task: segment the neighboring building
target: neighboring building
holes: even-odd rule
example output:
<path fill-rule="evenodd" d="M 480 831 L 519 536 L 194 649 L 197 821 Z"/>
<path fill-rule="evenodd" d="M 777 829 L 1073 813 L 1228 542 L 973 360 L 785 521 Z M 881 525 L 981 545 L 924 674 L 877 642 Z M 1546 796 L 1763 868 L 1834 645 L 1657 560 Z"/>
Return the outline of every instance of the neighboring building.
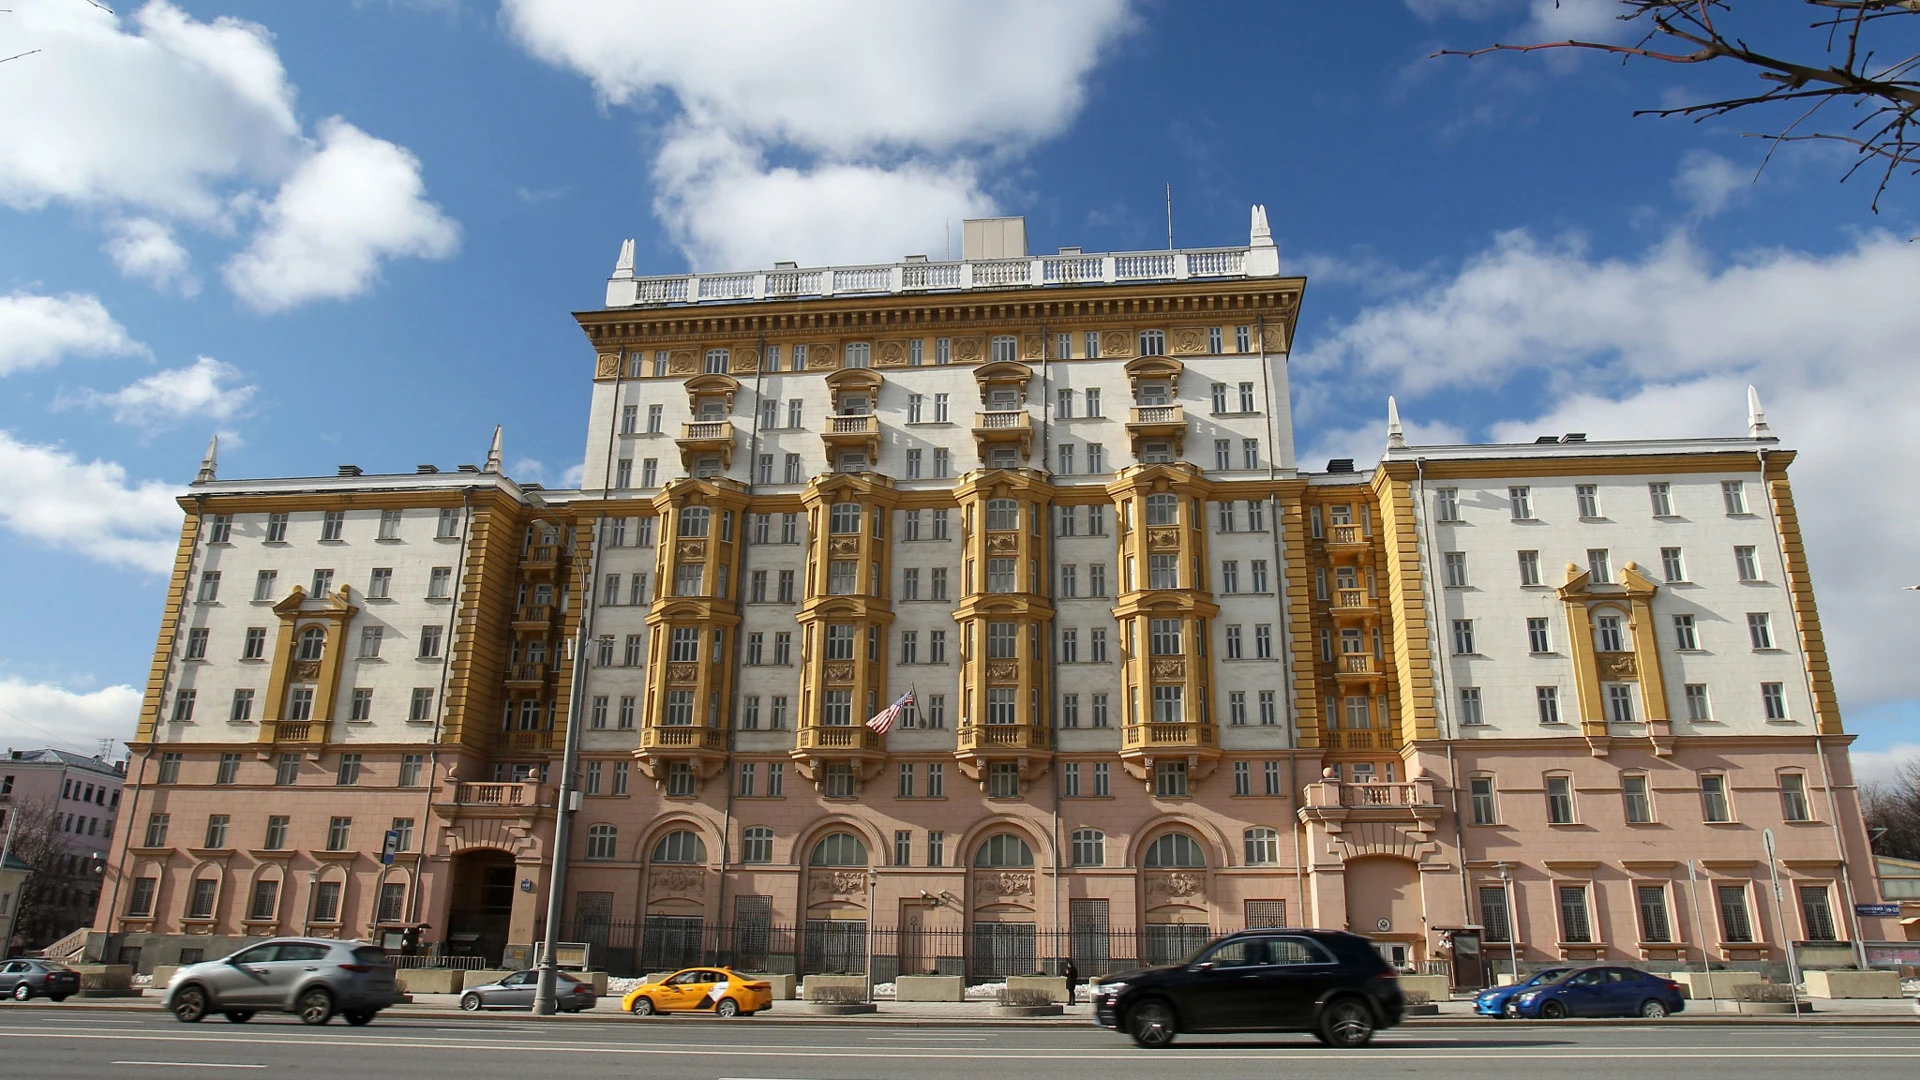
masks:
<path fill-rule="evenodd" d="M 8 945 L 12 940 L 21 890 L 32 870 L 30 866 L 8 852 L 0 861 L 0 956 L 11 955 Z"/>
<path fill-rule="evenodd" d="M 24 946 L 34 949 L 92 924 L 101 888 L 101 871 L 112 844 L 126 764 L 56 749 L 10 750 L 0 761 L 0 835 L 4 835 L 12 815 L 23 814 L 17 829 L 46 835 L 29 837 L 22 832 L 16 835 L 12 853 L 32 852 L 33 882 L 26 887 L 34 897 L 23 923 L 14 926 Z"/>
<path fill-rule="evenodd" d="M 1405 965 L 1449 958 L 1457 931 L 1480 926 L 1501 958 L 1672 961 L 1697 942 L 1716 963 L 1779 963 L 1760 828 L 1776 833 L 1794 938 L 1889 937 L 1891 921 L 1851 917 L 1874 880 L 1780 451 L 1757 411 L 1746 439 L 1408 448 L 1394 417 L 1378 468 L 1296 469 L 1285 367 L 1305 280 L 1284 276 L 1260 209 L 1247 247 L 1199 251 L 1028 256 L 1017 219 L 967 224 L 962 262 L 636 278 L 627 244 L 601 309 L 576 315 L 595 353 L 583 491 L 547 491 L 500 476 L 500 441 L 478 469 L 256 481 L 219 481 L 211 451 L 193 487 L 139 731 L 125 847 L 115 846 L 95 952 L 166 964 L 276 932 L 371 936 L 412 924 L 445 951 L 518 956 L 536 938 L 546 896 L 560 754 L 577 706 L 580 762 L 562 939 L 592 941 L 615 970 L 654 970 L 715 953 L 744 967 L 859 968 L 873 923 L 877 974 L 937 968 L 984 976 L 1029 971 L 1071 951 L 1083 972 L 1180 956 L 1216 930 L 1249 925 L 1352 926 Z M 884 735 L 863 722 L 912 689 L 915 702 Z"/>

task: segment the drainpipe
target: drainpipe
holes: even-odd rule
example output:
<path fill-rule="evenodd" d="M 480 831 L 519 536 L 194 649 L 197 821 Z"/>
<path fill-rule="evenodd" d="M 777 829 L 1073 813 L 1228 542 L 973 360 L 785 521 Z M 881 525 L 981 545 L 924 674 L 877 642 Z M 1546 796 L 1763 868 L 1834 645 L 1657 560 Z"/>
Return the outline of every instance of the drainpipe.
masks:
<path fill-rule="evenodd" d="M 1813 739 L 1829 809 L 1829 818 L 1840 866 L 1840 883 L 1853 950 L 1855 967 L 1864 970 L 1867 966 L 1844 839 L 1840 826 L 1840 811 L 1825 747 L 1825 737 L 1819 730 L 1819 718 L 1817 712 L 1813 718 L 1814 726 Z M 1773 504 L 1767 473 L 1767 449 L 1761 446 L 1757 451 L 1763 494 L 1769 522 L 1784 575 L 1786 565 L 1786 555 Z M 1803 646 L 1799 668 L 1810 703 L 1814 695 Z M 1791 944 L 1783 939 L 1782 951 L 1788 951 L 1791 964 Z M 1785 901 L 1776 899 L 1776 908 Z M 1796 617 L 1796 630 L 1800 621 Z"/>
<path fill-rule="evenodd" d="M 1465 850 L 1453 732 L 1450 716 L 1450 702 L 1445 651 L 1445 636 L 1441 629 L 1440 614 L 1433 590 L 1426 585 L 1427 579 L 1424 568 L 1430 566 L 1434 547 L 1424 494 L 1424 457 L 1416 457 L 1416 511 L 1421 526 L 1415 538 L 1421 546 L 1420 563 L 1423 568 L 1422 604 L 1427 614 L 1430 627 L 1429 638 L 1433 646 L 1434 676 L 1440 692 L 1436 702 L 1436 719 L 1446 751 L 1450 807 L 1454 828 L 1463 921 L 1471 921 L 1470 891 Z M 1514 919 L 1510 904 L 1509 919 Z"/>
<path fill-rule="evenodd" d="M 421 905 L 420 885 L 426 852 L 427 830 L 433 818 L 431 809 L 434 787 L 437 781 L 439 750 L 444 731 L 447 687 L 451 659 L 460 620 L 457 616 L 463 602 L 464 567 L 470 541 L 473 487 L 469 485 L 462 488 L 462 517 L 460 543 L 454 574 L 456 591 L 452 610 L 457 614 L 450 622 L 448 643 L 441 666 L 426 779 L 426 794 L 420 831 L 421 849 L 411 876 L 408 924 L 418 925 Z"/>
<path fill-rule="evenodd" d="M 1257 337 L 1264 396 L 1267 407 L 1270 446 L 1268 470 L 1270 487 L 1266 498 L 1274 571 L 1277 642 L 1281 659 L 1281 690 L 1284 694 L 1287 720 L 1284 734 L 1289 773 L 1289 797 L 1294 808 L 1289 830 L 1293 842 L 1298 916 L 1305 923 L 1307 906 L 1304 829 L 1298 815 L 1301 802 L 1301 789 L 1298 780 L 1298 720 L 1295 705 L 1294 674 L 1291 667 L 1291 637 L 1287 606 L 1287 570 L 1279 535 L 1282 526 L 1281 505 L 1274 490 L 1278 477 L 1278 453 L 1281 442 L 1277 408 L 1274 401 L 1271 362 L 1265 347 L 1264 314 L 1256 316 L 1255 330 Z"/>

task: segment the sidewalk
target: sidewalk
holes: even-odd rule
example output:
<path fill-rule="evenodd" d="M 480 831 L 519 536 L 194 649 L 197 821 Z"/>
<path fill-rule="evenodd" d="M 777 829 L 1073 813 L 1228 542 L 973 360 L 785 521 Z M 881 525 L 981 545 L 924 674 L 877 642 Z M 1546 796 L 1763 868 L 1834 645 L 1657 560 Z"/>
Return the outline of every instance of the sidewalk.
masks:
<path fill-rule="evenodd" d="M 1092 1005 L 1085 1002 L 1064 1006 L 1061 1016 L 1023 1019 L 992 1016 L 989 1002 L 879 1002 L 875 1013 L 840 1016 L 803 1016 L 799 1002 L 781 1000 L 767 1013 L 748 1019 L 752 1023 L 832 1024 L 849 1023 L 945 1026 L 1086 1026 L 1092 1023 Z M 1714 1010 L 1711 1000 L 1690 1001 L 1684 1013 L 1653 1023 L 1760 1024 L 1825 1023 L 1920 1023 L 1913 998 L 1817 1000 L 1811 1014 L 1745 1015 Z M 530 1019 L 529 1014 L 517 1011 L 493 1011 L 477 1014 L 460 1012 L 456 994 L 415 994 L 412 1003 L 393 1007 L 392 1016 L 479 1017 L 494 1020 Z M 58 1004 L 37 1000 L 31 1005 L 50 1009 L 102 1011 L 158 1011 L 159 992 L 147 991 L 135 998 L 73 998 Z M 1475 1016 L 1469 1000 L 1451 1000 L 1439 1003 L 1437 1015 L 1407 1017 L 1406 1024 L 1413 1027 L 1512 1024 Z M 622 1018 L 618 997 L 606 997 L 588 1012 L 552 1018 L 563 1022 Z M 657 1017 L 635 1023 L 717 1022 L 708 1017 Z M 1523 1023 L 1621 1023 L 1624 1019 L 1590 1021 L 1527 1021 Z M 6 1009 L 23 1007 L 0 1003 L 0 1016 Z"/>

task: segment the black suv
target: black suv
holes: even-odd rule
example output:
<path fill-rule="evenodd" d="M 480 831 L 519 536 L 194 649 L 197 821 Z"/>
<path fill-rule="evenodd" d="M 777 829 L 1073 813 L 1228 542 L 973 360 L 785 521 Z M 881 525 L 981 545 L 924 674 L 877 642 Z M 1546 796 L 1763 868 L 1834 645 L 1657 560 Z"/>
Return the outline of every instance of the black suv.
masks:
<path fill-rule="evenodd" d="M 1367 1045 L 1376 1030 L 1393 1026 L 1401 1020 L 1405 1003 L 1394 969 L 1381 958 L 1367 938 L 1343 931 L 1262 929 L 1229 934 L 1204 947 L 1186 964 L 1124 972 L 1101 981 L 1094 993 L 1096 1023 L 1125 1031 L 1141 1047 L 1159 1048 L 1171 1044 L 1178 1033 L 1307 1031 L 1327 1045 L 1346 1048 Z"/>

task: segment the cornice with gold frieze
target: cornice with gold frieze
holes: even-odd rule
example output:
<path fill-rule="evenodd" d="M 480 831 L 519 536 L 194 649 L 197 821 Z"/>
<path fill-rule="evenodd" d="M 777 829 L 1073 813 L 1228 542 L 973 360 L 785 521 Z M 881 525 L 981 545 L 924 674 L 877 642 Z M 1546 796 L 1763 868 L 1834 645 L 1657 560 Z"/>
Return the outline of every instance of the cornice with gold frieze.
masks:
<path fill-rule="evenodd" d="M 1203 594 L 1190 590 L 1146 590 L 1123 593 L 1118 596 L 1112 610 L 1115 619 L 1143 615 L 1164 615 L 1170 611 L 1199 618 L 1214 618 L 1220 610 L 1217 604 L 1203 598 Z"/>
<path fill-rule="evenodd" d="M 1051 501 L 1060 489 L 1055 486 L 1046 472 L 1032 468 L 1002 469 L 981 468 L 969 471 L 958 478 L 952 490 L 952 497 L 956 503 L 963 504 L 969 501 L 1000 497 L 1018 497 L 1033 501 Z"/>
<path fill-rule="evenodd" d="M 956 622 L 975 618 L 996 617 L 1043 621 L 1054 617 L 1055 609 L 1046 597 L 1030 593 L 977 593 L 964 596 L 954 610 L 953 617 Z"/>
<path fill-rule="evenodd" d="M 1506 458 L 1428 459 L 1424 464 L 1424 480 L 1500 479 L 1510 477 L 1568 477 L 1594 475 L 1635 475 L 1659 473 L 1714 473 L 1759 472 L 1756 456 L 1742 451 L 1720 450 L 1697 453 L 1626 454 L 1610 455 L 1551 455 Z M 1376 489 L 1386 477 L 1407 483 L 1421 478 L 1422 468 L 1411 460 L 1381 462 L 1374 471 L 1371 483 Z M 1796 456 L 1793 450 L 1768 450 L 1768 475 L 1784 470 Z"/>
<path fill-rule="evenodd" d="M 501 488 L 477 485 L 470 488 L 445 487 L 386 490 L 317 490 L 267 493 L 180 495 L 175 502 L 191 514 L 197 508 L 205 512 L 227 514 L 352 509 L 394 509 L 457 508 L 468 502 L 476 509 L 506 511 L 531 517 L 547 513 L 547 509 L 523 503 Z"/>
<path fill-rule="evenodd" d="M 1134 465 L 1122 470 L 1106 486 L 1109 497 L 1116 500 L 1165 491 L 1175 492 L 1192 497 L 1210 498 L 1215 485 L 1198 467 L 1183 462 Z"/>
<path fill-rule="evenodd" d="M 794 618 L 800 623 L 834 620 L 857 620 L 884 626 L 891 624 L 896 615 L 885 599 L 863 595 L 829 595 L 814 597 L 804 602 Z"/>
<path fill-rule="evenodd" d="M 899 494 L 890 477 L 877 473 L 864 472 L 860 473 L 830 473 L 818 475 L 811 480 L 799 495 L 799 500 L 803 508 L 810 510 L 848 499 L 890 509 L 899 501 Z"/>

